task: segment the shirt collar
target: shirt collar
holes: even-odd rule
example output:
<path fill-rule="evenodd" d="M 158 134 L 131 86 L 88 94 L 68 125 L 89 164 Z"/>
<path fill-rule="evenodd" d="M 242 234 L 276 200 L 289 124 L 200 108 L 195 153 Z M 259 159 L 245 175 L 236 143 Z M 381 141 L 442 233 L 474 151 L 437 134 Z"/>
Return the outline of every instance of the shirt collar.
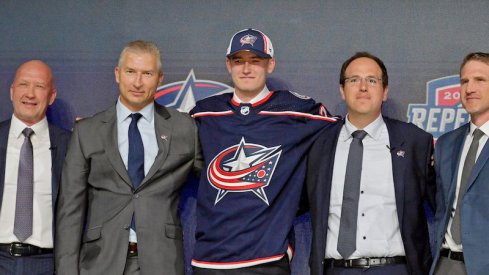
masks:
<path fill-rule="evenodd" d="M 469 133 L 471 137 L 475 129 L 479 128 L 486 136 L 489 136 L 489 120 L 482 125 L 479 127 L 478 127 L 470 121 L 470 131 Z"/>
<path fill-rule="evenodd" d="M 369 124 L 363 129 L 367 134 L 369 136 L 373 139 L 376 140 L 380 138 L 382 128 L 385 124 L 381 114 L 379 114 L 379 115 L 374 121 Z M 348 113 L 345 119 L 345 124 L 346 136 L 343 137 L 345 141 L 352 137 L 351 135 L 354 131 L 359 130 L 360 130 L 351 123 L 348 118 Z"/>
<path fill-rule="evenodd" d="M 38 138 L 42 138 L 48 134 L 48 125 L 47 118 L 45 117 L 41 120 L 33 125 L 29 126 L 19 119 L 14 115 L 12 115 L 11 123 L 10 127 L 10 131 L 17 139 L 23 136 L 22 132 L 26 127 L 31 128 L 34 132 L 34 136 L 35 134 Z"/>
<path fill-rule="evenodd" d="M 265 98 L 269 95 L 270 91 L 268 89 L 266 85 L 265 85 L 261 92 L 247 103 L 253 104 L 260 101 L 261 100 Z M 238 97 L 234 91 L 233 96 L 233 100 L 238 103 L 242 103 L 242 100 L 238 98 Z"/>
<path fill-rule="evenodd" d="M 120 102 L 120 96 L 119 98 L 116 105 L 117 119 L 118 123 L 122 123 L 123 121 L 127 119 L 130 114 L 135 113 L 128 109 L 125 105 Z M 152 102 L 137 112 L 141 114 L 144 119 L 150 123 L 152 123 L 154 118 L 154 102 Z"/>

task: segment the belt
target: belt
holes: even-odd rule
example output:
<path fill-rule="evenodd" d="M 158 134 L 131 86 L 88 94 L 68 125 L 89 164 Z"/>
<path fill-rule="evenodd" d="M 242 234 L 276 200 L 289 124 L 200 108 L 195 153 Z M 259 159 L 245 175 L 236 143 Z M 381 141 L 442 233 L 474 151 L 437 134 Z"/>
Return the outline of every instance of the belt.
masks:
<path fill-rule="evenodd" d="M 349 260 L 325 259 L 324 264 L 326 268 L 333 267 L 357 268 L 366 268 L 378 266 L 382 266 L 392 264 L 406 264 L 406 260 L 405 256 L 396 256 L 392 257 L 368 258 L 364 258 L 354 259 Z"/>
<path fill-rule="evenodd" d="M 448 249 L 442 249 L 440 252 L 440 256 L 446 257 L 453 260 L 464 262 L 464 259 L 463 252 L 455 252 Z"/>
<path fill-rule="evenodd" d="M 42 248 L 32 245 L 23 243 L 13 242 L 15 243 L 5 244 L 0 244 L 0 251 L 2 251 L 10 254 L 10 255 L 15 257 L 28 256 L 36 255 L 53 253 L 53 249 L 51 248 Z"/>
<path fill-rule="evenodd" d="M 137 243 L 133 242 L 129 242 L 128 249 L 128 255 L 129 257 L 134 256 L 138 256 L 138 254 Z"/>

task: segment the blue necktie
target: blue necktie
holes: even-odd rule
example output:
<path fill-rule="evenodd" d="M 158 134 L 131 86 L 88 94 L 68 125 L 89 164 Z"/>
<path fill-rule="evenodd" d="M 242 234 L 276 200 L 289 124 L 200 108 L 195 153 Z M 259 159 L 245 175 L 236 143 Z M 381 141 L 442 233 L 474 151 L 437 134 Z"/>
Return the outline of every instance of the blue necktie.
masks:
<path fill-rule="evenodd" d="M 358 208 L 362 167 L 363 153 L 363 145 L 362 140 L 368 134 L 362 130 L 358 130 L 352 133 L 353 138 L 350 146 L 346 169 L 345 180 L 339 230 L 337 250 L 346 261 L 356 249 L 356 240 L 357 228 Z"/>
<path fill-rule="evenodd" d="M 18 178 L 16 200 L 14 231 L 15 236 L 22 242 L 32 235 L 33 219 L 33 148 L 30 137 L 34 132 L 31 128 L 25 128 L 22 133 L 25 137 L 21 148 L 18 172 Z"/>
<path fill-rule="evenodd" d="M 138 120 L 143 116 L 139 113 L 134 113 L 130 115 L 132 119 L 128 132 L 129 147 L 128 156 L 128 172 L 132 182 L 134 189 L 137 189 L 144 177 L 144 148 L 142 140 L 137 124 Z"/>
<path fill-rule="evenodd" d="M 131 179 L 134 189 L 137 189 L 140 184 L 144 178 L 144 148 L 142 140 L 137 124 L 138 120 L 143 116 L 139 113 L 134 113 L 129 116 L 133 119 L 132 120 L 129 127 L 128 134 L 129 145 L 128 158 L 128 173 Z M 131 223 L 131 228 L 136 232 L 135 216 L 133 216 Z"/>

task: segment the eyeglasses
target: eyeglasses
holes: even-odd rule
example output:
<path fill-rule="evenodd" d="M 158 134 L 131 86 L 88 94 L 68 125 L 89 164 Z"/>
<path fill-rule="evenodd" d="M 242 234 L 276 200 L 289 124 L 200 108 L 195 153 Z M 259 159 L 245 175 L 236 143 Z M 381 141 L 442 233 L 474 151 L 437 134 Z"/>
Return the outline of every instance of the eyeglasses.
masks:
<path fill-rule="evenodd" d="M 365 80 L 368 86 L 375 87 L 377 86 L 382 79 L 371 76 L 365 77 L 365 78 L 358 76 L 352 76 L 354 77 L 349 77 L 345 78 L 345 84 L 349 85 L 354 86 L 360 85 L 362 80 Z"/>

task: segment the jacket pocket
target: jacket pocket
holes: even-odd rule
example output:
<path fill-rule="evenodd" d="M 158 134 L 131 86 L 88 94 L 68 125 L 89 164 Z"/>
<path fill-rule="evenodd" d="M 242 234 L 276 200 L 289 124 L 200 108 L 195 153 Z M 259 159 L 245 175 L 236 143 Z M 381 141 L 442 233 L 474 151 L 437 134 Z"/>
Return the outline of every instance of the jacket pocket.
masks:
<path fill-rule="evenodd" d="M 172 239 L 183 240 L 183 231 L 181 226 L 174 225 L 170 224 L 166 224 L 165 227 L 165 236 Z"/>
<path fill-rule="evenodd" d="M 101 237 L 101 234 L 102 226 L 98 226 L 86 230 L 86 231 L 83 237 L 83 243 L 90 242 L 97 240 Z"/>

